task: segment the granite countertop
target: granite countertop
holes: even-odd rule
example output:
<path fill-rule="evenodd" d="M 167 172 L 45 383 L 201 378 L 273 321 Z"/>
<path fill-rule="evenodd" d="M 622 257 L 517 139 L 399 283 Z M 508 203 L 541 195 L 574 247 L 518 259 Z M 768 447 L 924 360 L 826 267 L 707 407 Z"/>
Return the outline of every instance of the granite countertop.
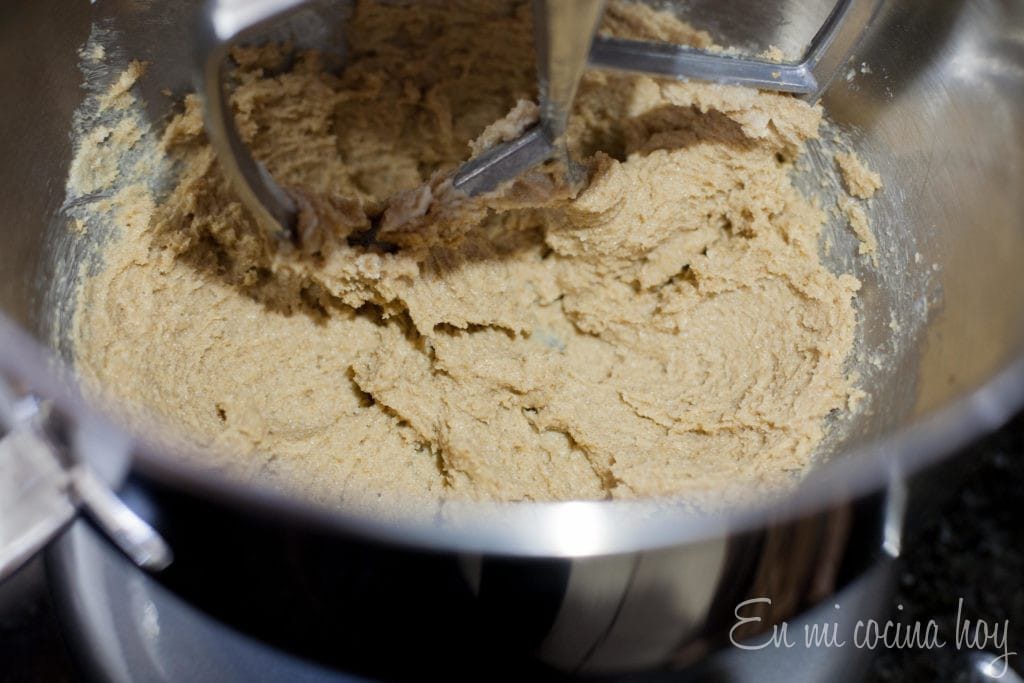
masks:
<path fill-rule="evenodd" d="M 1024 527 L 1020 513 L 1024 510 L 1024 412 L 998 432 L 970 449 L 963 457 L 977 459 L 976 468 L 965 477 L 957 495 L 943 505 L 940 512 L 905 542 L 895 601 L 906 608 L 900 619 L 906 622 L 936 620 L 944 641 L 953 642 L 958 599 L 963 598 L 964 612 L 993 624 L 1009 621 L 1008 649 L 1019 653 L 1009 660 L 1014 671 L 1024 673 Z M 951 648 L 928 651 L 899 650 L 882 652 L 874 663 L 873 681 L 914 680 L 967 680 L 962 654 Z"/>
<path fill-rule="evenodd" d="M 952 641 L 958 601 L 962 597 L 966 611 L 991 623 L 1009 621 L 1008 650 L 1022 652 L 1009 661 L 1019 671 L 1024 671 L 1024 532 L 1019 513 L 1024 505 L 1024 413 L 1001 430 L 964 454 L 972 463 L 955 496 L 948 500 L 932 518 L 907 538 L 894 602 L 905 606 L 899 618 L 904 622 L 936 620 L 943 638 Z M 0 586 L 0 683 L 27 681 L 35 683 L 82 680 L 64 639 L 46 583 L 43 563 L 38 558 Z M 953 648 L 923 651 L 907 650 L 880 651 L 874 662 L 870 680 L 876 682 L 899 680 L 969 680 L 964 655 Z"/>

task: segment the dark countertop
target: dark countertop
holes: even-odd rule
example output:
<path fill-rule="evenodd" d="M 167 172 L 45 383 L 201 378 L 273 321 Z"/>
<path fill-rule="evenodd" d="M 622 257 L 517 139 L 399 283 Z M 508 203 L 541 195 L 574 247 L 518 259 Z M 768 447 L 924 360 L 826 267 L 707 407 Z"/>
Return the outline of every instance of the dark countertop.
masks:
<path fill-rule="evenodd" d="M 964 456 L 973 462 L 957 493 L 906 540 L 895 602 L 905 607 L 899 618 L 904 622 L 936 620 L 943 638 L 952 642 L 958 600 L 963 597 L 965 613 L 992 623 L 1009 621 L 1008 650 L 1022 652 L 1009 660 L 1016 670 L 1024 672 L 1024 527 L 1019 523 L 1024 505 L 1024 413 L 1000 431 L 968 451 Z M 43 562 L 38 558 L 0 586 L 0 683 L 28 681 L 35 683 L 78 681 L 81 677 L 66 646 L 45 581 Z M 875 660 L 870 680 L 877 682 L 897 680 L 968 680 L 964 656 L 952 647 L 928 651 L 902 650 L 881 651 Z"/>
<path fill-rule="evenodd" d="M 936 620 L 944 641 L 953 641 L 958 599 L 963 598 L 964 616 L 1001 624 L 1009 620 L 1008 650 L 1019 653 L 1009 660 L 1014 670 L 1024 674 L 1024 527 L 1021 523 L 1024 510 L 1024 414 L 1020 414 L 1001 430 L 968 451 L 964 457 L 977 459 L 977 467 L 965 477 L 957 494 L 911 538 L 907 539 L 895 600 L 904 606 L 901 622 Z M 884 651 L 874 664 L 874 680 L 967 680 L 963 666 L 962 654 L 951 648 L 928 651 Z"/>

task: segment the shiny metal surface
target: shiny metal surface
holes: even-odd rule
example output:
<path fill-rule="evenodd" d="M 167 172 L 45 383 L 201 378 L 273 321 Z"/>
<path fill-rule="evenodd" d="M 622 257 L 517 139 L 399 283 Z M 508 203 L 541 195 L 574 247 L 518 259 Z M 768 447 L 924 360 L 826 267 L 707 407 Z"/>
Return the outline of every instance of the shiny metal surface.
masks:
<path fill-rule="evenodd" d="M 681 46 L 601 36 L 595 40 L 589 63 L 596 68 L 653 74 L 669 77 L 689 78 L 805 95 L 817 100 L 819 93 L 818 82 L 805 62 L 794 64 L 777 63 L 764 60 L 709 53 Z"/>
<path fill-rule="evenodd" d="M 552 139 L 541 126 L 536 125 L 518 138 L 495 146 L 459 167 L 452 177 L 452 186 L 471 196 L 494 190 L 502 183 L 551 158 L 556 151 Z"/>
<path fill-rule="evenodd" d="M 104 533 L 110 541 L 126 555 L 137 567 L 152 571 L 164 570 L 173 560 L 173 553 L 163 538 L 116 495 L 86 465 L 78 464 L 71 471 L 71 490 L 74 497 L 78 499 L 88 515 Z"/>
<path fill-rule="evenodd" d="M 1002 681 L 1006 683 L 1022 683 L 1024 679 L 1012 669 L 1006 661 L 999 655 L 988 652 L 973 652 L 965 655 L 968 670 L 965 678 L 971 683 L 989 683 L 993 681 Z"/>
<path fill-rule="evenodd" d="M 276 18 L 302 5 L 301 0 L 209 0 L 196 15 L 195 50 L 196 88 L 202 99 L 207 135 L 219 151 L 218 159 L 242 200 L 265 230 L 281 240 L 290 240 L 294 233 L 297 211 L 295 203 L 260 163 L 255 160 L 242 140 L 235 126 L 225 82 L 228 51 L 232 43 L 267 26 Z"/>
<path fill-rule="evenodd" d="M 471 196 L 493 190 L 503 183 L 513 179 L 526 170 L 553 157 L 561 162 L 570 186 L 578 186 L 579 170 L 569 156 L 564 135 L 579 82 L 586 67 L 592 43 L 604 6 L 604 0 L 533 0 L 534 40 L 537 63 L 540 116 L 539 124 L 516 139 L 496 147 L 461 166 L 452 177 L 453 186 Z"/>
<path fill-rule="evenodd" d="M 54 537 L 60 529 L 74 517 L 77 508 L 68 495 L 68 473 L 51 448 L 37 436 L 31 416 L 15 421 L 9 413 L 11 425 L 6 431 L 0 430 L 0 581 L 10 575 Z"/>
<path fill-rule="evenodd" d="M 604 9 L 604 0 L 533 0 L 534 42 L 537 59 L 541 124 L 550 139 L 557 140 L 564 135 L 580 79 L 587 65 L 592 42 Z"/>
<path fill-rule="evenodd" d="M 15 392 L 0 374 L 0 580 L 11 574 L 47 544 L 77 513 L 80 506 L 114 544 L 139 567 L 155 570 L 163 569 L 171 562 L 172 553 L 161 537 L 118 498 L 88 464 L 77 459 L 73 453 L 87 451 L 86 447 L 70 448 L 54 435 L 55 425 L 48 406 L 41 407 L 30 395 L 17 401 Z"/>
<path fill-rule="evenodd" d="M 113 682 L 148 681 L 242 681 L 279 681 L 340 682 L 366 679 L 301 659 L 222 624 L 135 569 L 104 543 L 102 538 L 84 524 L 77 524 L 46 556 L 61 615 L 77 651 L 100 677 Z M 762 683 L 832 683 L 862 681 L 874 653 L 867 649 L 767 649 L 755 651 L 730 648 L 706 659 L 688 680 L 755 681 Z M 597 604 L 587 604 L 588 596 L 580 590 L 588 579 L 597 587 L 593 564 L 578 560 L 569 567 L 564 601 L 557 607 L 551 630 L 545 634 L 539 647 L 541 657 L 561 651 L 562 663 L 576 665 L 587 658 L 586 651 L 605 630 L 616 649 L 621 647 L 637 616 L 627 607 L 613 615 L 622 586 L 610 576 Z M 802 634 L 805 624 L 837 623 L 843 633 L 852 633 L 857 620 L 878 619 L 890 608 L 893 562 L 881 562 L 831 600 L 788 624 L 791 634 Z M 672 608 L 686 615 L 685 605 L 671 606 L 650 616 L 670 630 L 645 646 L 652 652 L 675 635 L 677 624 L 671 620 Z M 478 567 L 477 575 L 493 571 L 484 558 L 465 557 L 461 562 Z M 569 637 L 578 643 L 574 650 L 560 648 Z M 491 681 L 498 672 L 492 667 L 480 677 Z M 566 634 L 564 626 L 575 623 L 578 633 Z M 703 570 L 697 562 L 680 569 Z M 608 622 L 618 622 L 618 629 L 608 629 Z M 425 669 L 418 670 L 418 678 L 425 678 Z M 504 671 L 510 679 L 514 673 L 505 667 Z M 488 605 L 493 610 L 509 606 Z M 438 628 L 445 627 L 442 615 Z"/>
<path fill-rule="evenodd" d="M 152 63 L 138 90 L 155 125 L 171 110 L 164 87 L 179 95 L 189 89 L 195 4 L 166 2 L 37 0 L 0 5 L 0 82 L 11 105 L 0 108 L 0 368 L 94 434 L 80 454 L 107 482 L 120 483 L 120 498 L 165 539 L 176 560 L 156 577 L 165 586 L 219 619 L 303 655 L 345 666 L 370 667 L 375 643 L 400 641 L 425 662 L 445 651 L 435 625 L 440 612 L 474 644 L 525 653 L 548 666 L 603 671 L 678 668 L 723 645 L 736 600 L 768 593 L 777 599 L 764 624 L 798 613 L 834 594 L 900 548 L 901 510 L 921 504 L 902 484 L 917 471 L 947 477 L 935 466 L 975 437 L 1000 425 L 1024 400 L 1024 108 L 1024 5 L 986 0 L 943 2 L 883 1 L 862 41 L 822 99 L 838 131 L 882 177 L 886 186 L 869 207 L 880 245 L 878 270 L 856 257 L 856 243 L 837 219 L 828 230 L 828 263 L 861 279 L 858 371 L 868 396 L 867 410 L 837 428 L 814 471 L 787 497 L 713 511 L 695 512 L 683 501 L 538 504 L 452 508 L 424 519 L 383 520 L 352 510 L 329 509 L 200 470 L 144 434 L 125 434 L 97 414 L 112 408 L 82 400 L 64 367 L 78 265 L 92 260 L 62 211 L 73 114 L 82 98 L 77 51 L 91 33 L 109 41 L 109 71 L 85 73 L 89 87 L 102 88 L 134 57 Z M 798 56 L 831 10 L 832 2 L 801 0 L 758 2 L 692 0 L 693 16 L 755 54 L 773 43 Z M 802 180 L 808 191 L 824 192 L 816 178 L 832 165 L 829 130 L 822 145 L 809 150 Z M 334 44 L 329 29 L 317 33 L 297 15 L 279 30 L 303 43 Z M 500 602 L 515 633 L 538 636 L 524 641 L 479 620 L 488 600 Z M 583 608 L 574 629 L 560 623 L 550 596 Z M 287 616 L 317 614 L 322 631 Z M 605 616 L 621 604 L 621 623 Z M 377 616 L 383 603 L 395 612 Z"/>
<path fill-rule="evenodd" d="M 881 4 L 880 0 L 839 0 L 810 42 L 798 63 L 780 63 L 756 58 L 717 54 L 677 46 L 601 36 L 596 39 L 589 58 L 592 67 L 711 81 L 803 95 L 813 103 L 819 100 L 876 16 Z"/>

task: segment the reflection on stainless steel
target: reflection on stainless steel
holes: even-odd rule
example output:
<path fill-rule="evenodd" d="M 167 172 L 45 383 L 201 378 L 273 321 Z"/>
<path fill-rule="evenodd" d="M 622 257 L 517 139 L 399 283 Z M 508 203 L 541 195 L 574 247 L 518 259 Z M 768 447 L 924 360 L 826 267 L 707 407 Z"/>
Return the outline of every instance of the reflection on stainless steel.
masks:
<path fill-rule="evenodd" d="M 174 550 L 175 562 L 159 576 L 164 585 L 221 620 L 295 652 L 359 671 L 395 665 L 395 644 L 424 668 L 463 641 L 467 658 L 475 651 L 537 657 L 551 666 L 590 672 L 682 666 L 723 645 L 738 601 L 767 594 L 774 599 L 762 626 L 807 610 L 898 550 L 899 510 L 916 505 L 915 489 L 900 493 L 903 478 L 937 462 L 973 437 L 998 425 L 1024 399 L 1024 229 L 1024 5 L 988 0 L 935 3 L 883 0 L 864 37 L 822 100 L 839 130 L 884 178 L 885 188 L 869 207 L 880 246 L 877 271 L 856 258 L 856 243 L 837 222 L 830 231 L 830 262 L 862 279 L 859 371 L 868 395 L 867 410 L 841 426 L 817 470 L 785 498 L 703 514 L 675 502 L 609 502 L 454 508 L 430 519 L 381 520 L 350 510 L 328 510 L 199 470 L 141 435 L 119 496 Z M 77 50 L 89 36 L 91 21 L 110 41 L 110 72 L 89 75 L 99 86 L 113 78 L 131 57 L 152 63 L 139 87 L 150 119 L 157 123 L 172 105 L 159 91 L 167 87 L 179 95 L 189 88 L 194 3 L 34 1 L 4 3 L 0 10 L 0 83 L 11 106 L 0 108 L 0 218 L 5 242 L 0 254 L 0 367 L 37 394 L 55 401 L 72 422 L 99 423 L 92 409 L 63 385 L 58 366 L 38 359 L 38 344 L 54 344 L 64 358 L 78 264 L 89 262 L 89 250 L 69 230 L 60 206 L 71 153 L 67 133 L 81 96 Z M 696 18 L 722 30 L 728 42 L 764 49 L 769 41 L 798 56 L 833 6 L 824 0 L 757 2 L 692 0 Z M 274 30 L 331 46 L 336 32 L 311 33 L 301 12 Z M 826 144 L 806 156 L 811 176 L 833 164 Z M 303 11 L 341 18 L 348 5 L 326 1 Z"/>
<path fill-rule="evenodd" d="M 549 159 L 554 152 L 554 144 L 539 124 L 514 140 L 500 144 L 484 152 L 472 160 L 462 165 L 452 177 L 453 186 L 471 196 L 494 190 L 503 182 Z"/>
<path fill-rule="evenodd" d="M 904 532 L 904 526 L 907 510 L 907 500 L 908 494 L 906 480 L 898 465 L 894 464 L 886 496 L 882 534 L 882 550 L 893 559 L 901 556 Z"/>
<path fill-rule="evenodd" d="M 598 27 L 605 0 L 534 0 L 534 43 L 537 56 L 541 124 L 550 140 L 558 140 L 564 135 L 579 82 L 586 67 L 593 37 Z"/>
<path fill-rule="evenodd" d="M 1009 666 L 1009 658 L 1002 654 L 996 654 L 989 652 L 973 652 L 965 656 L 968 664 L 968 671 L 965 678 L 971 683 L 988 683 L 994 681 L 1001 681 L 1005 683 L 1021 683 L 1024 679 Z"/>
<path fill-rule="evenodd" d="M 596 68 L 653 74 L 663 76 L 709 80 L 732 85 L 738 85 L 811 96 L 816 101 L 819 89 L 817 80 L 806 63 L 786 64 L 757 59 L 715 54 L 681 46 L 600 36 L 595 41 L 591 56 L 591 65 Z"/>
<path fill-rule="evenodd" d="M 552 524 L 537 529 L 536 534 L 549 538 L 549 543 L 561 549 L 558 554 L 564 556 L 587 556 L 602 552 L 607 545 L 607 539 L 602 535 L 606 525 L 592 507 L 582 503 L 567 503 Z"/>
<path fill-rule="evenodd" d="M 164 569 L 171 561 L 171 552 L 161 537 L 118 498 L 95 473 L 91 465 L 67 454 L 59 439 L 50 437 L 54 420 L 49 419 L 50 407 L 41 410 L 31 396 L 19 402 L 4 377 L 0 374 L 0 580 L 12 573 L 37 552 L 74 517 L 80 505 L 114 543 L 140 567 L 153 570 Z"/>
<path fill-rule="evenodd" d="M 678 46 L 606 37 L 596 38 L 589 63 L 594 67 L 655 74 L 669 77 L 690 78 L 804 95 L 813 103 L 820 98 L 872 22 L 881 4 L 880 0 L 839 0 L 815 35 L 799 63 L 779 63 L 760 59 L 710 53 Z"/>
<path fill-rule="evenodd" d="M 62 617 L 80 643 L 79 649 L 110 681 L 195 681 L 230 670 L 237 680 L 306 681 L 320 683 L 354 679 L 274 650 L 222 624 L 167 591 L 151 578 L 138 572 L 104 544 L 101 538 L 85 525 L 77 525 L 55 547 L 49 558 Z M 800 650 L 768 649 L 757 652 L 729 649 L 703 663 L 692 680 L 751 681 L 785 683 L 797 677 L 804 683 L 861 681 L 873 653 L 855 648 Z M 851 633 L 857 620 L 877 619 L 886 613 L 891 567 L 884 563 L 859 579 L 831 601 L 790 623 L 791 633 L 802 633 L 803 624 L 840 623 L 844 633 Z M 629 570 L 608 576 L 603 584 L 589 579 L 591 593 L 579 597 L 598 601 L 572 625 L 577 634 L 560 631 L 564 609 L 540 650 L 545 653 L 559 634 L 593 644 L 607 623 L 589 616 L 602 610 L 614 611 L 620 583 L 628 580 Z M 570 585 L 589 568 L 582 560 L 571 569 Z"/>
<path fill-rule="evenodd" d="M 72 479 L 72 490 L 90 516 L 116 546 L 141 568 L 154 571 L 165 569 L 172 561 L 173 555 L 166 542 L 156 532 L 122 501 L 85 465 L 78 465 L 70 472 Z"/>
<path fill-rule="evenodd" d="M 289 239 L 295 227 L 296 207 L 293 201 L 274 180 L 262 165 L 254 160 L 236 129 L 224 82 L 228 47 L 247 32 L 256 31 L 268 24 L 276 17 L 304 3 L 300 0 L 218 0 L 204 4 L 195 36 L 197 85 L 204 106 L 207 135 L 220 152 L 218 160 L 233 183 L 233 187 L 261 225 L 281 239 Z"/>
<path fill-rule="evenodd" d="M 0 580 L 11 574 L 45 545 L 75 514 L 75 506 L 67 495 L 69 474 L 47 445 L 37 437 L 33 430 L 26 426 L 18 428 L 0 437 Z"/>
<path fill-rule="evenodd" d="M 580 172 L 569 156 L 564 135 L 579 82 L 586 67 L 591 45 L 604 5 L 604 0 L 535 0 L 533 5 L 534 35 L 539 85 L 540 123 L 516 139 L 481 154 L 458 169 L 452 178 L 453 186 L 471 196 L 491 191 L 525 171 L 553 157 L 561 161 L 570 187 L 578 184 Z"/>

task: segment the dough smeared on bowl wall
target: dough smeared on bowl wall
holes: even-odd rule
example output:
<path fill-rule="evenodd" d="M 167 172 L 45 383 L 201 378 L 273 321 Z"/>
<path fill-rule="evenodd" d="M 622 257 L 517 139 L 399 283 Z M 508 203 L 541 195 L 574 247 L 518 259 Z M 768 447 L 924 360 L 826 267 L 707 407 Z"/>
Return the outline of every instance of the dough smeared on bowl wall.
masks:
<path fill-rule="evenodd" d="M 283 74 L 284 52 L 273 47 L 236 50 L 233 104 L 245 143 L 306 209 L 298 249 L 269 242 L 226 183 L 205 135 L 194 97 L 165 129 L 161 151 L 177 169 L 166 197 L 123 195 L 124 208 L 149 201 L 149 222 L 128 228 L 105 250 L 105 267 L 82 287 L 76 330 L 77 364 L 83 375 L 121 400 L 144 407 L 190 436 L 216 465 L 329 502 L 591 499 L 762 492 L 792 483 L 824 436 L 826 415 L 845 409 L 852 389 L 844 366 L 854 343 L 856 278 L 831 273 L 818 258 L 825 213 L 793 187 L 789 172 L 806 141 L 817 137 L 822 111 L 787 95 L 594 71 L 583 79 L 570 130 L 571 148 L 588 167 L 588 185 L 574 197 L 544 168 L 484 204 L 460 205 L 447 192 L 445 174 L 471 155 L 521 129 L 536 97 L 528 3 L 400 4 L 359 2 L 348 30 L 350 63 L 339 75 L 325 71 L 316 53 L 299 53 Z M 708 47 L 707 35 L 643 6 L 613 2 L 605 30 Z M 382 227 L 375 243 L 364 236 L 373 223 Z"/>

